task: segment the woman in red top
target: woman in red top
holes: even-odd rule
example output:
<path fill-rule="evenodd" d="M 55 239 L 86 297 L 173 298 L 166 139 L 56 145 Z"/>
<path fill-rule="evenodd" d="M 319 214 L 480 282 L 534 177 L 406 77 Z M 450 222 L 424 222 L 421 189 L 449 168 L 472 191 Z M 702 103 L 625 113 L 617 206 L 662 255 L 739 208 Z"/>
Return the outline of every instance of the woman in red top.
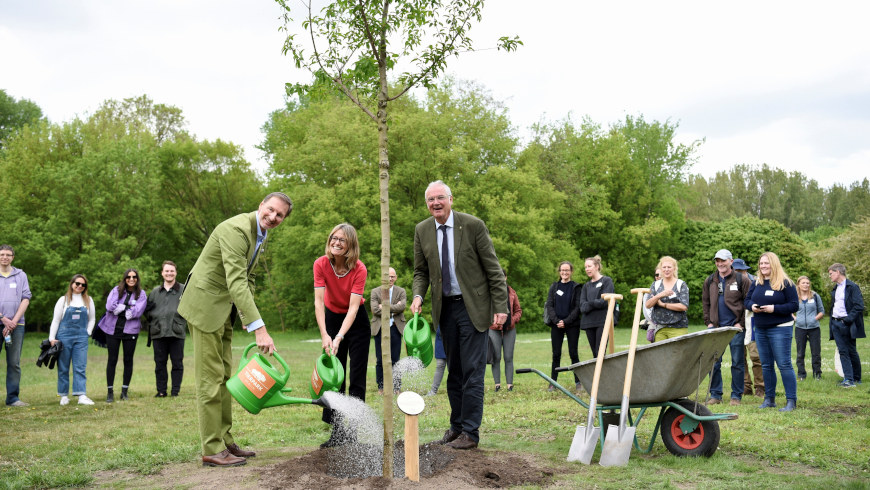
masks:
<path fill-rule="evenodd" d="M 314 281 L 315 314 L 322 341 L 322 347 L 329 353 L 337 356 L 343 366 L 348 367 L 348 356 L 350 364 L 346 382 L 341 385 L 340 392 L 345 393 L 346 384 L 348 395 L 365 401 L 365 390 L 370 341 L 370 324 L 368 315 L 364 310 L 364 291 L 367 274 L 366 266 L 359 260 L 360 249 L 355 228 L 346 222 L 334 227 L 328 237 L 324 255 L 316 260 L 313 267 Z M 329 440 L 322 444 L 322 448 L 335 446 L 348 441 L 334 426 Z M 322 421 L 333 424 L 333 411 L 324 408 Z"/>

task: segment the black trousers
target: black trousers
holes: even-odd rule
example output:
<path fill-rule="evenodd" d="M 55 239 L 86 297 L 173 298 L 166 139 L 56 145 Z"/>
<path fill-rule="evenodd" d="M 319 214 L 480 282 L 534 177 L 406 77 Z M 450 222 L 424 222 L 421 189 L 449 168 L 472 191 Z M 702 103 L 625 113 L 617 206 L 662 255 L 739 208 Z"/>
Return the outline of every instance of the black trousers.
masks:
<path fill-rule="evenodd" d="M 567 335 L 569 355 L 573 365 L 579 362 L 578 347 L 580 331 L 580 327 L 569 327 L 565 328 L 551 327 L 552 361 L 550 378 L 557 380 L 558 375 L 556 368 L 560 366 L 561 360 L 562 346 L 563 340 Z M 575 383 L 579 382 L 579 378 L 575 375 Z"/>
<path fill-rule="evenodd" d="M 402 337 L 394 323 L 390 328 L 390 344 L 391 364 L 394 365 L 399 361 L 401 353 L 401 346 L 403 342 Z M 378 389 L 383 389 L 384 379 L 382 361 L 381 334 L 381 330 L 373 336 L 376 355 L 376 380 Z M 394 390 L 399 389 L 398 383 L 394 382 Z"/>
<path fill-rule="evenodd" d="M 468 314 L 463 299 L 455 300 L 444 297 L 439 322 L 444 346 L 447 358 L 448 374 L 446 385 L 451 408 L 450 421 L 453 431 L 464 432 L 475 441 L 479 441 L 479 428 L 482 421 L 484 394 L 484 381 L 488 340 L 488 333 L 476 330 Z"/>
<path fill-rule="evenodd" d="M 604 328 L 603 324 L 602 326 L 597 327 L 593 328 L 589 328 L 584 330 L 586 334 L 588 342 L 592 351 L 592 358 L 597 358 L 602 336 Z"/>
<path fill-rule="evenodd" d="M 171 360 L 172 365 L 171 374 L 172 379 L 171 388 L 172 395 L 177 395 L 180 390 L 183 374 L 183 361 L 185 338 L 165 337 L 164 338 L 152 339 L 154 351 L 155 371 L 156 388 L 158 393 L 166 394 L 168 377 L 167 370 L 167 360 Z"/>
<path fill-rule="evenodd" d="M 107 387 L 113 388 L 116 369 L 119 357 L 120 346 L 123 345 L 123 383 L 122 387 L 128 387 L 132 377 L 134 354 L 137 343 L 137 337 L 129 338 L 123 338 L 110 335 L 106 335 L 107 340 L 108 360 L 106 370 Z"/>
<path fill-rule="evenodd" d="M 340 388 L 340 392 L 359 399 L 365 402 L 365 391 L 371 332 L 370 322 L 365 308 L 360 306 L 353 323 L 340 343 L 336 355 L 346 371 L 345 379 Z M 332 312 L 328 308 L 324 308 L 325 316 L 325 326 L 328 334 L 334 338 L 339 332 L 346 313 L 341 314 Z M 331 424 L 333 420 L 333 411 L 325 408 L 321 419 L 325 422 Z"/>

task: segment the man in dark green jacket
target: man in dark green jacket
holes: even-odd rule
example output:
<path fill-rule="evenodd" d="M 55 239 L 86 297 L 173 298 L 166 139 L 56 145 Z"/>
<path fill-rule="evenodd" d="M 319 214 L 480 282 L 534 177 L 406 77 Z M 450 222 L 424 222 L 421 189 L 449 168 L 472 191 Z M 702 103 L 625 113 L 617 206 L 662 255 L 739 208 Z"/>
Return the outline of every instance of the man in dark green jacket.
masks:
<path fill-rule="evenodd" d="M 164 261 L 161 273 L 163 280 L 163 284 L 154 288 L 148 296 L 146 311 L 149 321 L 149 334 L 154 347 L 155 375 L 157 392 L 156 397 L 167 397 L 167 360 L 171 360 L 172 364 L 171 376 L 171 396 L 177 396 L 180 390 L 183 374 L 183 358 L 187 324 L 186 320 L 177 313 L 179 302 L 185 285 L 176 281 L 177 273 L 177 267 L 173 261 Z"/>

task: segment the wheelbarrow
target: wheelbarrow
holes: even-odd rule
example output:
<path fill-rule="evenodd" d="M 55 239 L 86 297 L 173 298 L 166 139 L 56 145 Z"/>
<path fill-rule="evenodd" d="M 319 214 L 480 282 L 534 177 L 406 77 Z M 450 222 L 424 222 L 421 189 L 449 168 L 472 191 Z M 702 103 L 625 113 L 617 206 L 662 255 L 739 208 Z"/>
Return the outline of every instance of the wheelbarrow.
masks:
<path fill-rule="evenodd" d="M 736 420 L 739 415 L 732 413 L 713 414 L 704 404 L 686 398 L 696 392 L 702 381 L 709 373 L 713 365 L 739 329 L 734 326 L 705 330 L 637 347 L 634 362 L 635 381 L 631 385 L 628 423 L 635 428 L 642 421 L 648 409 L 660 408 L 649 443 L 644 449 L 635 434 L 633 447 L 643 454 L 651 452 L 660 428 L 662 440 L 670 453 L 679 456 L 712 456 L 717 449 L 720 438 L 719 420 Z M 597 398 L 596 410 L 601 431 L 599 441 L 603 447 L 606 428 L 610 422 L 618 425 L 628 350 L 607 355 L 604 359 Z M 590 390 L 596 359 L 592 359 L 561 368 L 556 368 L 556 372 L 573 371 L 586 391 Z M 536 373 L 556 388 L 585 408 L 590 409 L 589 404 L 537 369 L 517 369 L 516 373 Z M 631 409 L 639 409 L 636 417 L 632 416 Z"/>

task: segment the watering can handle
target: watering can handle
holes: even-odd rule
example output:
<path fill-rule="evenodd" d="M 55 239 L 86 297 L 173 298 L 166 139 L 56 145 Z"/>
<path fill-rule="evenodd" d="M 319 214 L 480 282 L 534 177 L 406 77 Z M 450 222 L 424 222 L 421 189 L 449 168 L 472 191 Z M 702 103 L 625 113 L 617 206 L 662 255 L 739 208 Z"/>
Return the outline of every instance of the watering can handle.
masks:
<path fill-rule="evenodd" d="M 282 367 L 284 372 L 282 382 L 286 383 L 289 378 L 289 372 L 290 370 L 288 364 L 284 361 L 282 357 L 275 352 L 272 355 L 279 363 Z M 248 358 L 249 351 L 258 345 L 255 343 L 250 343 L 245 349 L 241 357 L 240 362 L 239 369 L 241 369 L 245 364 Z"/>

